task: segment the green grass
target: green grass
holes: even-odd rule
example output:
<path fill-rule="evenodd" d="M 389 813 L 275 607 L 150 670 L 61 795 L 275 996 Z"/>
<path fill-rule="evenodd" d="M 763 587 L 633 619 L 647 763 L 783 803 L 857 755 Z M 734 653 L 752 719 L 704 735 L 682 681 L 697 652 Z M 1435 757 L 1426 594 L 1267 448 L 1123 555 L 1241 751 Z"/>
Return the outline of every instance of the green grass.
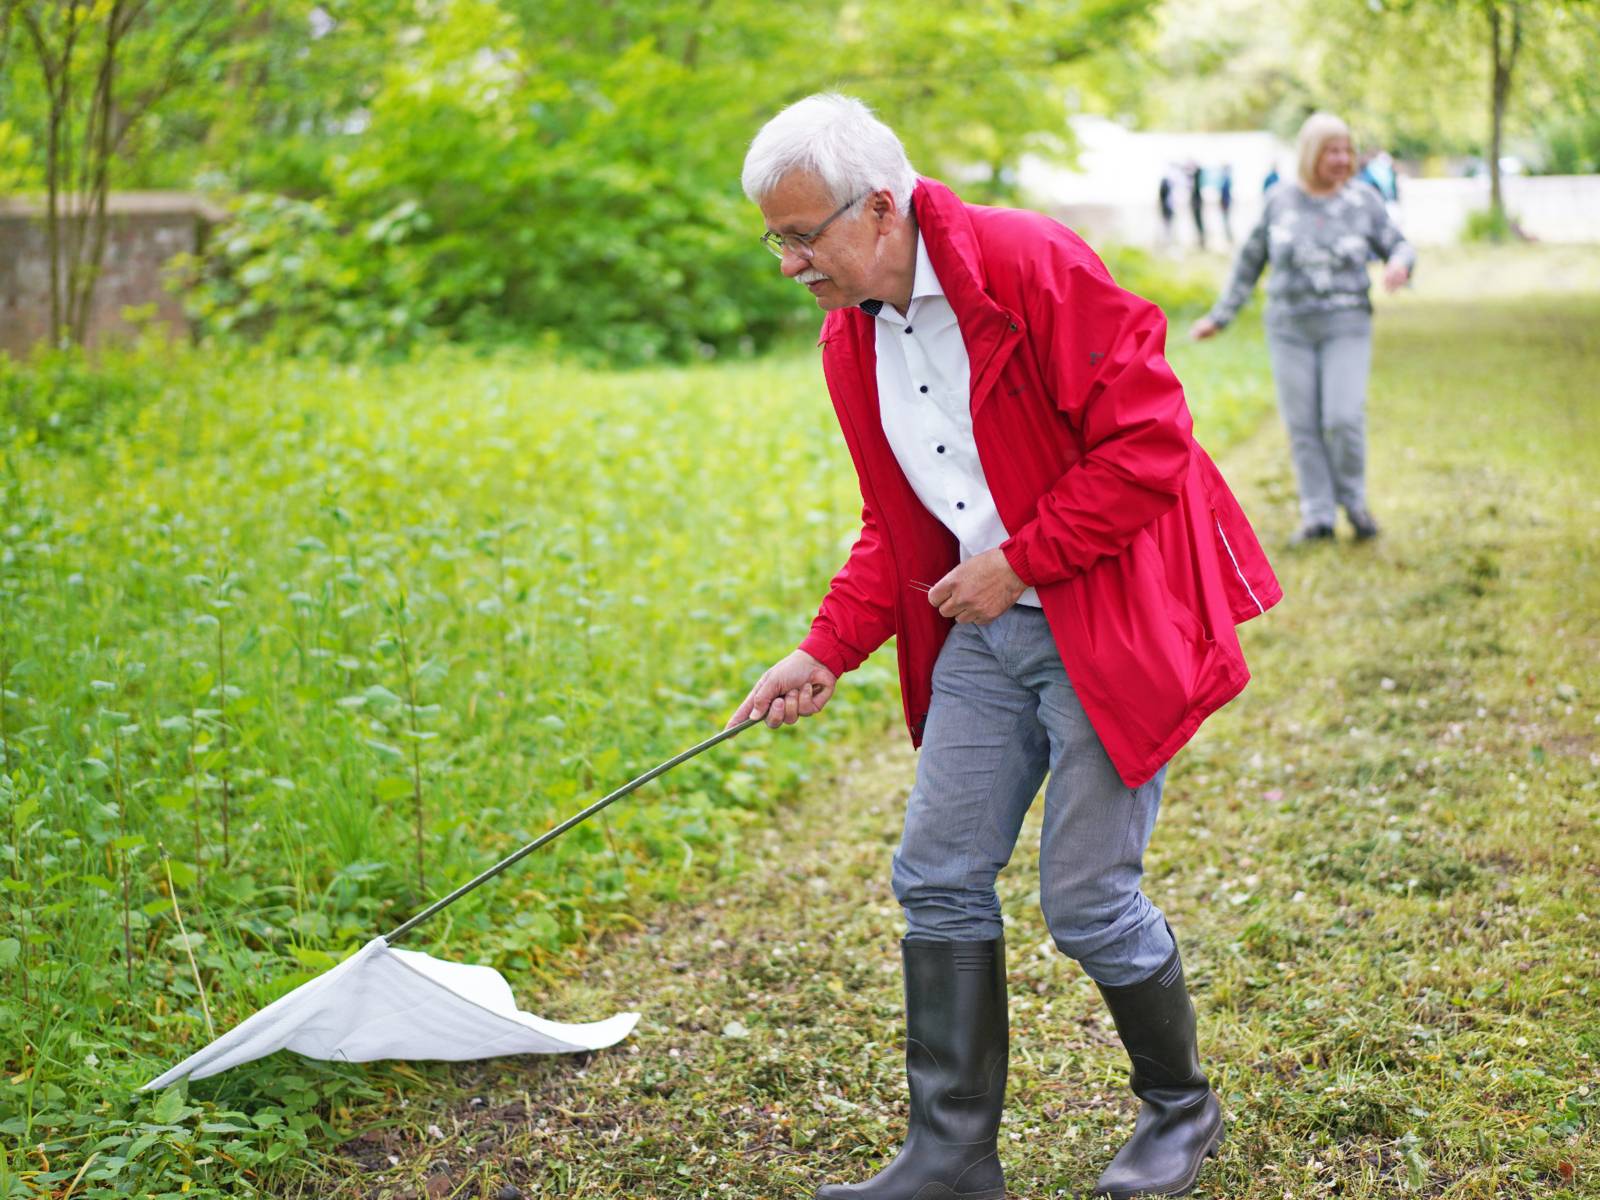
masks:
<path fill-rule="evenodd" d="M 10 1169 L 0 1194 L 69 1182 L 77 1165 L 69 1138 L 90 1146 L 107 1121 L 140 1118 L 126 1090 L 208 1037 L 184 943 L 194 948 L 216 1022 L 232 1023 L 611 786 L 717 728 L 760 666 L 801 632 L 859 506 L 809 363 L 610 375 L 458 353 L 382 369 L 191 358 L 158 369 L 164 390 L 93 423 L 41 424 L 13 441 L 0 470 L 0 672 L 4 677 L 6 938 L 0 1112 Z M 520 974 L 543 969 L 562 947 L 623 923 L 639 897 L 671 897 L 686 874 L 715 869 L 738 830 L 805 779 L 822 731 L 781 743 L 750 741 L 678 771 L 655 805 L 615 810 L 418 933 Z M 315 1125 L 361 1073 L 277 1066 L 217 1099 Z M 137 1127 L 122 1128 L 81 1182 L 109 1194 L 228 1178 L 225 1160 L 156 1138 L 173 1161 L 159 1170 L 108 1163 L 132 1146 Z M 179 935 L 158 850 L 167 849 L 190 932 Z M 55 374 L 20 410 L 36 415 L 66 389 Z M 270 1133 L 243 1141 L 295 1148 Z"/>
<path fill-rule="evenodd" d="M 855 675 L 825 719 L 711 752 L 453 910 L 413 944 L 505 970 L 527 1009 L 571 1020 L 642 1006 L 636 1037 L 603 1055 L 472 1064 L 337 1066 L 282 1055 L 152 1099 L 130 1089 L 208 1038 L 155 846 L 166 846 L 213 1018 L 227 1026 L 605 789 L 716 728 L 758 669 L 794 644 L 845 547 L 858 501 L 813 357 L 808 349 L 761 364 L 612 375 L 454 352 L 386 368 L 191 359 L 124 372 L 98 416 L 69 372 L 38 395 L 14 369 L 5 381 L 19 422 L 0 463 L 0 640 L 5 918 L 0 1026 L 0 1195 L 489 1195 L 509 1180 L 531 1195 L 778 1196 L 865 1171 L 903 1122 L 895 913 L 886 874 L 910 769 L 884 660 Z M 1149 885 L 1182 934 L 1232 1135 L 1202 1195 L 1580 1195 L 1595 1180 L 1592 890 L 1596 842 L 1594 391 L 1600 262 L 1538 247 L 1515 256 L 1427 262 L 1432 286 L 1385 307 L 1373 393 L 1373 503 L 1387 530 L 1379 545 L 1279 559 L 1290 598 L 1244 633 L 1257 681 L 1175 764 Z M 1017 1038 L 1006 1163 L 1019 1196 L 1083 1191 L 1128 1125 L 1122 1061 L 1088 981 L 1043 946 L 1027 846 L 1004 878 Z M 1270 540 L 1295 520 L 1281 432 L 1261 423 L 1272 402 L 1259 333 L 1246 324 L 1207 346 L 1172 345 L 1198 424 Z M 1571 279 L 1567 298 L 1469 302 L 1451 280 L 1544 280 Z M 426 883 L 416 881 L 414 803 L 421 785 Z"/>
<path fill-rule="evenodd" d="M 89 370 L 68 356 L 0 366 L 0 400 L 11 423 L 0 458 L 0 880 L 6 912 L 0 964 L 11 982 L 0 1005 L 0 1194 L 237 1193 L 346 1129 L 351 1106 L 414 1073 L 275 1060 L 156 1102 L 130 1090 L 209 1038 L 206 1020 L 228 1027 L 608 789 L 718 728 L 758 672 L 799 640 L 858 523 L 859 499 L 810 346 L 761 363 L 620 374 L 553 366 L 536 358 L 452 351 L 384 367 L 161 354 L 149 346 Z M 594 937 L 639 925 L 639 913 L 738 870 L 739 842 L 825 766 L 841 730 L 884 729 L 894 718 L 892 661 L 864 669 L 828 724 L 719 749 L 568 836 L 409 939 L 530 981 L 556 978 Z M 1267 388 L 1260 369 L 1216 376 L 1195 403 L 1224 437 L 1255 422 Z M 187 930 L 180 934 L 165 871 L 170 867 Z"/>
<path fill-rule="evenodd" d="M 1148 863 L 1147 887 L 1179 931 L 1200 1012 L 1204 1053 L 1226 1107 L 1230 1135 L 1195 1195 L 1266 1200 L 1313 1196 L 1578 1197 L 1595 1195 L 1600 1174 L 1595 865 L 1600 859 L 1600 509 L 1592 474 L 1600 449 L 1593 367 L 1600 358 L 1600 259 L 1589 257 L 1590 290 L 1518 299 L 1407 295 L 1383 308 L 1372 392 L 1372 503 L 1386 530 L 1377 544 L 1275 554 L 1288 593 L 1281 607 L 1243 630 L 1256 681 L 1177 759 Z M 744 832 L 735 871 L 691 901 L 650 910 L 645 930 L 609 938 L 573 958 L 562 981 L 524 990 L 536 1009 L 576 1020 L 641 1005 L 646 1017 L 629 1044 L 594 1056 L 485 1063 L 373 1078 L 384 1097 L 351 1115 L 363 1130 L 278 1194 L 327 1196 L 492 1195 L 508 1181 L 530 1196 L 801 1197 L 825 1179 L 862 1178 L 897 1144 L 904 1122 L 896 911 L 886 877 L 914 760 L 896 733 L 856 743 L 856 758 Z M 1015 1196 L 1084 1195 L 1132 1123 L 1125 1059 L 1090 981 L 1052 949 L 1036 908 L 1035 825 L 1002 878 L 1012 981 L 1013 1073 L 1002 1151 Z M 1283 434 L 1270 423 L 1223 461 L 1263 534 L 1275 545 L 1296 523 Z M 1538 249 L 1508 260 L 1512 274 L 1543 269 Z M 1435 280 L 1478 266 L 1455 259 L 1434 265 Z"/>

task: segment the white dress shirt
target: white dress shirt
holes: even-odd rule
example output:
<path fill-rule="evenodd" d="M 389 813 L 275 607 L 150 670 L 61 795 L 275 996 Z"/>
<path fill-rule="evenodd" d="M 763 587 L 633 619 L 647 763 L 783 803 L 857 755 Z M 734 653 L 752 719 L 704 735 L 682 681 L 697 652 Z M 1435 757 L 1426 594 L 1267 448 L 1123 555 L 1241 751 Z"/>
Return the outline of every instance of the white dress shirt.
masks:
<path fill-rule="evenodd" d="M 958 323 L 929 259 L 919 231 L 912 296 L 905 316 L 885 302 L 875 312 L 876 373 L 882 426 L 895 457 L 919 499 L 958 539 L 962 561 L 997 547 L 1010 536 L 997 511 L 980 462 L 972 431 L 969 360 Z M 1039 607 L 1036 591 L 1030 587 L 1017 602 Z M 931 585 L 937 580 L 916 581 Z"/>

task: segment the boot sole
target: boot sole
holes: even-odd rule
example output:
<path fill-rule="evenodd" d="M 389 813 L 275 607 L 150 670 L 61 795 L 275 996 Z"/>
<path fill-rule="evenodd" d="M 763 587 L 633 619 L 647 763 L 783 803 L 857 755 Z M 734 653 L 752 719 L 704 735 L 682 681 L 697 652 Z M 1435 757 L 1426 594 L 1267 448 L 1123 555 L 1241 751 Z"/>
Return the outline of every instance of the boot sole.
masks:
<path fill-rule="evenodd" d="M 1007 1193 L 1004 1188 L 987 1190 L 980 1192 L 956 1192 L 943 1183 L 931 1183 L 925 1185 L 914 1194 L 911 1200 L 1007 1200 Z"/>
<path fill-rule="evenodd" d="M 1216 1129 L 1203 1152 L 1196 1161 L 1187 1176 L 1163 1188 L 1126 1190 L 1118 1189 L 1093 1192 L 1094 1197 L 1104 1197 L 1108 1200 L 1139 1200 L 1144 1197 L 1175 1197 L 1187 1195 L 1193 1190 L 1199 1173 L 1205 1162 L 1217 1155 L 1226 1128 L 1219 1114 Z"/>

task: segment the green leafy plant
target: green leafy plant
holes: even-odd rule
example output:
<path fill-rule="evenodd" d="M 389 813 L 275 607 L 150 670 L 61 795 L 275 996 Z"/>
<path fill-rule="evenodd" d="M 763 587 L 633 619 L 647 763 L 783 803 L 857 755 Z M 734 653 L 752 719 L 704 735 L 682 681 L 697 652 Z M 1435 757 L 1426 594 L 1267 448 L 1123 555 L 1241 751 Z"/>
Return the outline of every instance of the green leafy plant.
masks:
<path fill-rule="evenodd" d="M 1471 243 L 1506 243 L 1517 239 L 1521 236 L 1515 218 L 1500 210 L 1484 209 L 1473 211 L 1468 214 L 1462 230 L 1462 240 Z"/>

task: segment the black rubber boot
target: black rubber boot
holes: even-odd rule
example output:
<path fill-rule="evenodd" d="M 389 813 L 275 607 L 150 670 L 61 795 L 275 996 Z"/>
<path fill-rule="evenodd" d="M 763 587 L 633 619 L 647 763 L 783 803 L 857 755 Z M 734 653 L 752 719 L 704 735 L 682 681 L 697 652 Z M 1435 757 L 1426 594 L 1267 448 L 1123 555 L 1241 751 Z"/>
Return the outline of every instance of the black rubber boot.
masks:
<path fill-rule="evenodd" d="M 1008 1017 L 1003 937 L 985 941 L 902 941 L 907 1021 L 907 1074 L 910 1099 L 909 1133 L 898 1155 L 884 1170 L 862 1184 L 822 1186 L 815 1200 L 1005 1200 L 1005 1182 L 997 1151 L 997 1135 L 1003 1106 L 1008 1064 Z"/>
<path fill-rule="evenodd" d="M 1180 957 L 1176 946 L 1166 963 L 1148 980 L 1124 987 L 1099 986 L 1131 1061 L 1130 1086 L 1142 1102 L 1134 1132 L 1099 1179 L 1094 1194 L 1125 1200 L 1138 1196 L 1180 1196 L 1191 1191 L 1203 1161 L 1215 1152 L 1222 1138 L 1221 1106 L 1197 1060 L 1195 1012 L 1186 989 Z"/>

